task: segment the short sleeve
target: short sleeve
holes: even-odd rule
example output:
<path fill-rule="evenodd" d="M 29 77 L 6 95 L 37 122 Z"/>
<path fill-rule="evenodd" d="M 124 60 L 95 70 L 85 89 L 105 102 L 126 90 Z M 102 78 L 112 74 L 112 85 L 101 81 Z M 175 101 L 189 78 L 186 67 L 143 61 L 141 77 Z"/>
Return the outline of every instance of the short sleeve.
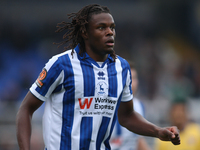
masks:
<path fill-rule="evenodd" d="M 131 86 L 132 82 L 130 68 L 130 67 L 127 61 L 127 69 L 126 67 L 127 71 L 127 74 L 125 87 L 124 87 L 121 101 L 124 102 L 125 102 L 129 101 L 133 99 L 132 88 L 132 84 Z"/>
<path fill-rule="evenodd" d="M 52 57 L 45 66 L 39 75 L 37 79 L 32 85 L 30 88 L 31 93 L 37 97 L 39 99 L 43 101 L 45 101 L 47 100 L 58 85 L 62 84 L 64 76 L 64 74 L 58 58 L 59 57 Z"/>

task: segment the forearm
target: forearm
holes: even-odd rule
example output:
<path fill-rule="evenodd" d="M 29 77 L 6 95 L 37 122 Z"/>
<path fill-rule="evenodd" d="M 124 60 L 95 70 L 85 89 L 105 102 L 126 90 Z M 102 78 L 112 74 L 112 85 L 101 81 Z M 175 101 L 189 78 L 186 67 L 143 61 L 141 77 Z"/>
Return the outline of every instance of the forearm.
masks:
<path fill-rule="evenodd" d="M 121 125 L 125 127 L 129 130 L 137 134 L 143 135 L 145 136 L 158 137 L 158 132 L 161 128 L 151 123 L 144 118 L 139 114 L 137 112 L 133 112 L 128 115 L 121 117 L 119 115 L 119 121 Z"/>
<path fill-rule="evenodd" d="M 31 117 L 33 117 L 26 112 L 19 111 L 17 115 L 16 121 L 17 131 L 17 138 L 20 150 L 30 150 L 30 146 L 31 132 Z"/>
<path fill-rule="evenodd" d="M 181 144 L 180 143 L 180 138 L 179 133 L 177 127 L 174 126 L 172 127 L 161 128 L 151 123 L 144 118 L 139 114 L 133 110 L 133 101 L 129 101 L 127 102 L 121 102 L 121 103 L 118 110 L 118 119 L 120 124 L 125 127 L 129 130 L 135 133 L 146 136 L 156 137 L 164 141 L 170 141 L 175 145 Z"/>

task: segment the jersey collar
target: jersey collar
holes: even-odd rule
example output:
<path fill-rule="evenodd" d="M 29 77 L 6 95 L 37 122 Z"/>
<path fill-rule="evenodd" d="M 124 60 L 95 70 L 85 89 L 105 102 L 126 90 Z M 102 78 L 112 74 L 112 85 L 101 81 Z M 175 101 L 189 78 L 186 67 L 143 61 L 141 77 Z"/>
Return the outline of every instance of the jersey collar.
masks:
<path fill-rule="evenodd" d="M 80 48 L 80 44 L 78 44 L 75 48 L 75 50 L 77 54 L 80 59 L 92 59 L 93 60 L 85 51 L 82 56 L 80 54 L 79 56 Z M 108 56 L 108 57 L 105 62 L 109 61 L 108 60 L 109 58 L 110 61 L 114 61 L 114 60 L 110 55 L 109 53 Z"/>

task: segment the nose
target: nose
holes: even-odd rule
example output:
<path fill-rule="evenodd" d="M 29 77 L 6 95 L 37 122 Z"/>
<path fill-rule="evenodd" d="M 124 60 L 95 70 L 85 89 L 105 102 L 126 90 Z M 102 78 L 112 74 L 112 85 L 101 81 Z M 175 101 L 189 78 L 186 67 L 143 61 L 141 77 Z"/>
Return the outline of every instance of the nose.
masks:
<path fill-rule="evenodd" d="M 115 33 L 114 29 L 113 29 L 109 27 L 108 29 L 107 27 L 107 35 L 110 36 L 114 35 L 114 31 Z"/>

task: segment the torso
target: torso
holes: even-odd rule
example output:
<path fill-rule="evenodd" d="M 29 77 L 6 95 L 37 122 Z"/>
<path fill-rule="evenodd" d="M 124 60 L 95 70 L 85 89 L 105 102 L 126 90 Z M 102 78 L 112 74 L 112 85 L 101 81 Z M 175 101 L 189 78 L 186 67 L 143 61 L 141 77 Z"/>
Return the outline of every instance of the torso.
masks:
<path fill-rule="evenodd" d="M 44 98 L 46 102 L 43 125 L 44 127 L 44 139 L 47 149 L 55 150 L 70 149 L 87 149 L 89 150 L 109 148 L 109 138 L 116 119 L 116 112 L 122 97 L 125 102 L 132 99 L 132 93 L 123 94 L 123 91 L 126 86 L 129 75 L 127 65 L 125 60 L 121 58 L 116 60 L 116 62 L 107 59 L 101 67 L 90 58 L 82 59 L 75 53 L 72 59 L 70 50 L 62 54 L 52 58 L 45 67 L 47 70 L 47 74 L 52 74 L 52 84 L 48 89 L 55 89 L 51 92 L 47 90 L 46 94 L 42 89 L 37 87 L 35 93 L 35 85 L 31 88 L 35 95 L 39 97 L 43 94 Z M 45 86 L 45 79 L 44 81 L 43 80 Z"/>

